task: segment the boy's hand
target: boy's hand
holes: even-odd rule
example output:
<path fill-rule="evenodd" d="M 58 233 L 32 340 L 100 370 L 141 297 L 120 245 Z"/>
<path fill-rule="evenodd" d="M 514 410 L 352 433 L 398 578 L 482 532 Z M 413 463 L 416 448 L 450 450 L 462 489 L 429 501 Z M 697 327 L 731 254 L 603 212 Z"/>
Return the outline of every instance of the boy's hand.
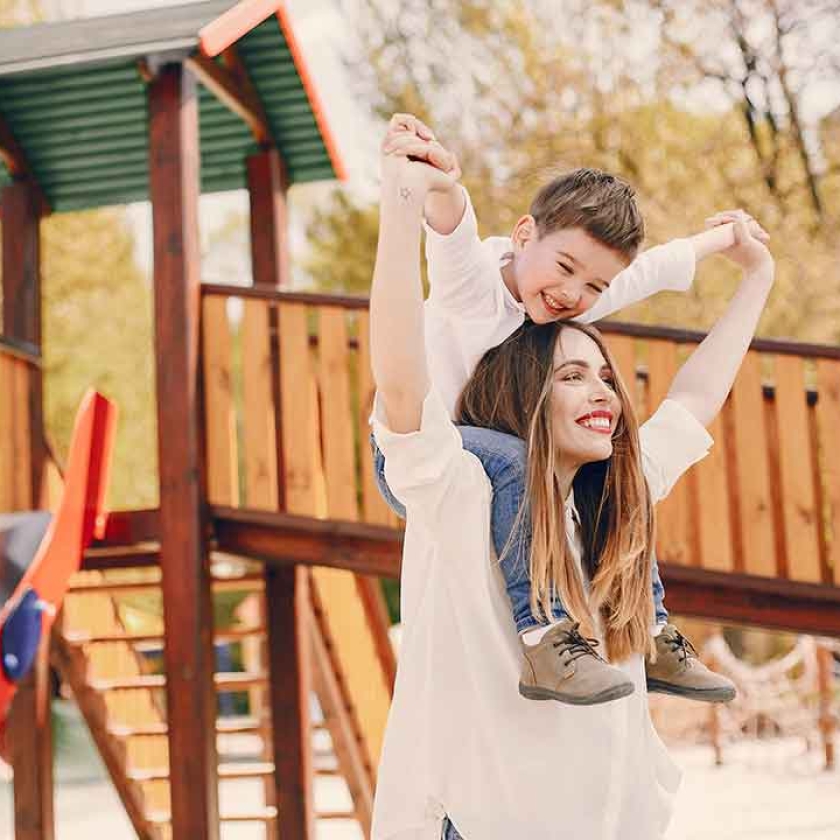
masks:
<path fill-rule="evenodd" d="M 706 227 L 711 228 L 733 223 L 733 232 L 734 240 L 733 244 L 719 252 L 730 259 L 741 267 L 747 274 L 774 262 L 766 244 L 769 240 L 769 236 L 760 224 L 743 210 L 729 210 L 718 213 L 706 220 Z"/>

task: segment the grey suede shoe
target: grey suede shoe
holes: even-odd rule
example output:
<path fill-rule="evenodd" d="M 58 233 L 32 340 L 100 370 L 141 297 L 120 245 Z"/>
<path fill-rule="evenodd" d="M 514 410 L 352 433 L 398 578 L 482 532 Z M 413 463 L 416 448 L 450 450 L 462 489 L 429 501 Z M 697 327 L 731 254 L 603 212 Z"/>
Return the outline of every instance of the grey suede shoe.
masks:
<path fill-rule="evenodd" d="M 595 651 L 597 640 L 584 638 L 579 632 L 579 623 L 566 620 L 555 624 L 536 645 L 528 645 L 521 641 L 524 659 L 519 688 L 520 695 L 533 700 L 553 700 L 574 705 L 594 705 L 625 697 L 633 693 L 634 685 L 621 670 L 610 665 Z"/>
<path fill-rule="evenodd" d="M 736 696 L 736 687 L 729 679 L 712 671 L 701 662 L 694 647 L 679 631 L 673 624 L 667 624 L 656 638 L 657 658 L 655 665 L 648 659 L 646 663 L 647 685 L 648 691 L 668 694 L 706 702 L 729 702 Z"/>

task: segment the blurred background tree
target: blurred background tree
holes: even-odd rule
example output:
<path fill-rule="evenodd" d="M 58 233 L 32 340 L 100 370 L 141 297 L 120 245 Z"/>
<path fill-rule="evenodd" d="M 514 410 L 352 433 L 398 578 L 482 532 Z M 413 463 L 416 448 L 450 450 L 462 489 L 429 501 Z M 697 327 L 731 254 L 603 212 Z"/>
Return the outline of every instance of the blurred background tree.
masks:
<path fill-rule="evenodd" d="M 358 52 L 348 60 L 357 98 L 383 123 L 396 110 L 419 114 L 458 153 L 484 235 L 506 233 L 527 208 L 537 186 L 556 172 L 580 165 L 597 166 L 623 175 L 636 186 L 648 224 L 648 245 L 702 229 L 704 218 L 717 210 L 741 205 L 758 217 L 772 233 L 779 278 L 760 328 L 761 334 L 831 342 L 840 340 L 840 298 L 837 294 L 838 190 L 840 186 L 840 110 L 821 114 L 814 95 L 840 91 L 840 42 L 837 38 L 838 0 L 715 0 L 711 2 L 571 0 L 560 5 L 544 0 L 512 0 L 504 5 L 482 0 L 407 0 L 397 7 L 385 0 L 351 0 L 345 5 L 358 37 Z M 308 229 L 311 250 L 307 268 L 318 289 L 366 292 L 372 272 L 378 216 L 377 204 L 360 202 L 338 187 L 329 203 L 315 213 Z M 738 276 L 720 260 L 705 270 L 690 295 L 662 295 L 621 314 L 622 319 L 697 329 L 707 327 L 722 309 Z"/>

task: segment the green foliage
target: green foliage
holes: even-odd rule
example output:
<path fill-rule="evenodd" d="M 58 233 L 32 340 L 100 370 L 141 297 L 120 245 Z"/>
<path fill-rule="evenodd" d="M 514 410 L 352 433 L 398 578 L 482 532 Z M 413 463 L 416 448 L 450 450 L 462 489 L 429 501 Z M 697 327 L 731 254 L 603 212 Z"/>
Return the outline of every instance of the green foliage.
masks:
<path fill-rule="evenodd" d="M 45 409 L 47 432 L 60 458 L 65 460 L 76 409 L 87 387 L 95 387 L 117 403 L 119 410 L 117 435 L 108 501 L 115 508 L 156 506 L 157 500 L 151 288 L 135 263 L 133 237 L 120 210 L 99 210 L 49 217 L 42 223 L 43 261 L 43 346 L 45 369 Z"/>
<path fill-rule="evenodd" d="M 833 278 L 840 219 L 828 212 L 816 217 L 808 179 L 815 179 L 824 207 L 836 206 L 840 181 L 840 133 L 837 116 L 826 120 L 820 133 L 826 166 L 817 173 L 790 122 L 798 102 L 778 107 L 744 98 L 738 79 L 756 82 L 753 68 L 775 60 L 761 27 L 746 30 L 750 50 L 769 52 L 739 66 L 731 27 L 712 45 L 680 40 L 678 7 L 661 18 L 649 18 L 658 29 L 665 58 L 655 66 L 635 58 L 631 43 L 656 3 L 565 3 L 562 21 L 553 3 L 434 0 L 402 3 L 399 12 L 382 0 L 359 0 L 355 20 L 363 58 L 350 68 L 360 96 L 377 118 L 399 111 L 417 112 L 458 153 L 483 235 L 506 233 L 528 208 L 536 187 L 557 171 L 584 164 L 615 171 L 635 184 L 647 219 L 649 245 L 698 231 L 715 210 L 738 206 L 748 208 L 771 231 L 779 278 L 759 330 L 764 334 L 830 342 L 840 340 L 840 313 Z M 307 233 L 312 251 L 307 267 L 318 289 L 361 292 L 368 290 L 375 255 L 377 207 L 355 202 L 338 189 L 326 208 L 316 213 Z M 695 328 L 709 326 L 724 306 L 738 275 L 719 259 L 703 269 L 689 295 L 662 295 L 620 315 L 623 319 Z M 714 107 L 701 108 L 685 94 L 711 84 L 725 87 Z M 823 19 L 790 6 L 784 21 L 812 31 Z M 717 32 L 719 17 L 698 7 L 693 14 L 692 25 Z M 713 68 L 735 49 L 736 60 L 727 77 Z"/>

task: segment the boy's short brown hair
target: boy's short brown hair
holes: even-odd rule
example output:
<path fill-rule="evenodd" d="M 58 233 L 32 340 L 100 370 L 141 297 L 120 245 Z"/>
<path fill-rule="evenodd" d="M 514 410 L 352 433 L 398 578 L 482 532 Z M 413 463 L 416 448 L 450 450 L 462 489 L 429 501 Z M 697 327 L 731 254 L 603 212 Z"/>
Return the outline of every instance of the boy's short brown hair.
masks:
<path fill-rule="evenodd" d="M 530 214 L 534 217 L 540 237 L 561 229 L 581 228 L 598 241 L 631 260 L 635 257 L 644 238 L 644 221 L 637 205 L 633 188 L 621 179 L 597 169 L 578 168 L 555 178 L 540 189 L 531 205 Z"/>

